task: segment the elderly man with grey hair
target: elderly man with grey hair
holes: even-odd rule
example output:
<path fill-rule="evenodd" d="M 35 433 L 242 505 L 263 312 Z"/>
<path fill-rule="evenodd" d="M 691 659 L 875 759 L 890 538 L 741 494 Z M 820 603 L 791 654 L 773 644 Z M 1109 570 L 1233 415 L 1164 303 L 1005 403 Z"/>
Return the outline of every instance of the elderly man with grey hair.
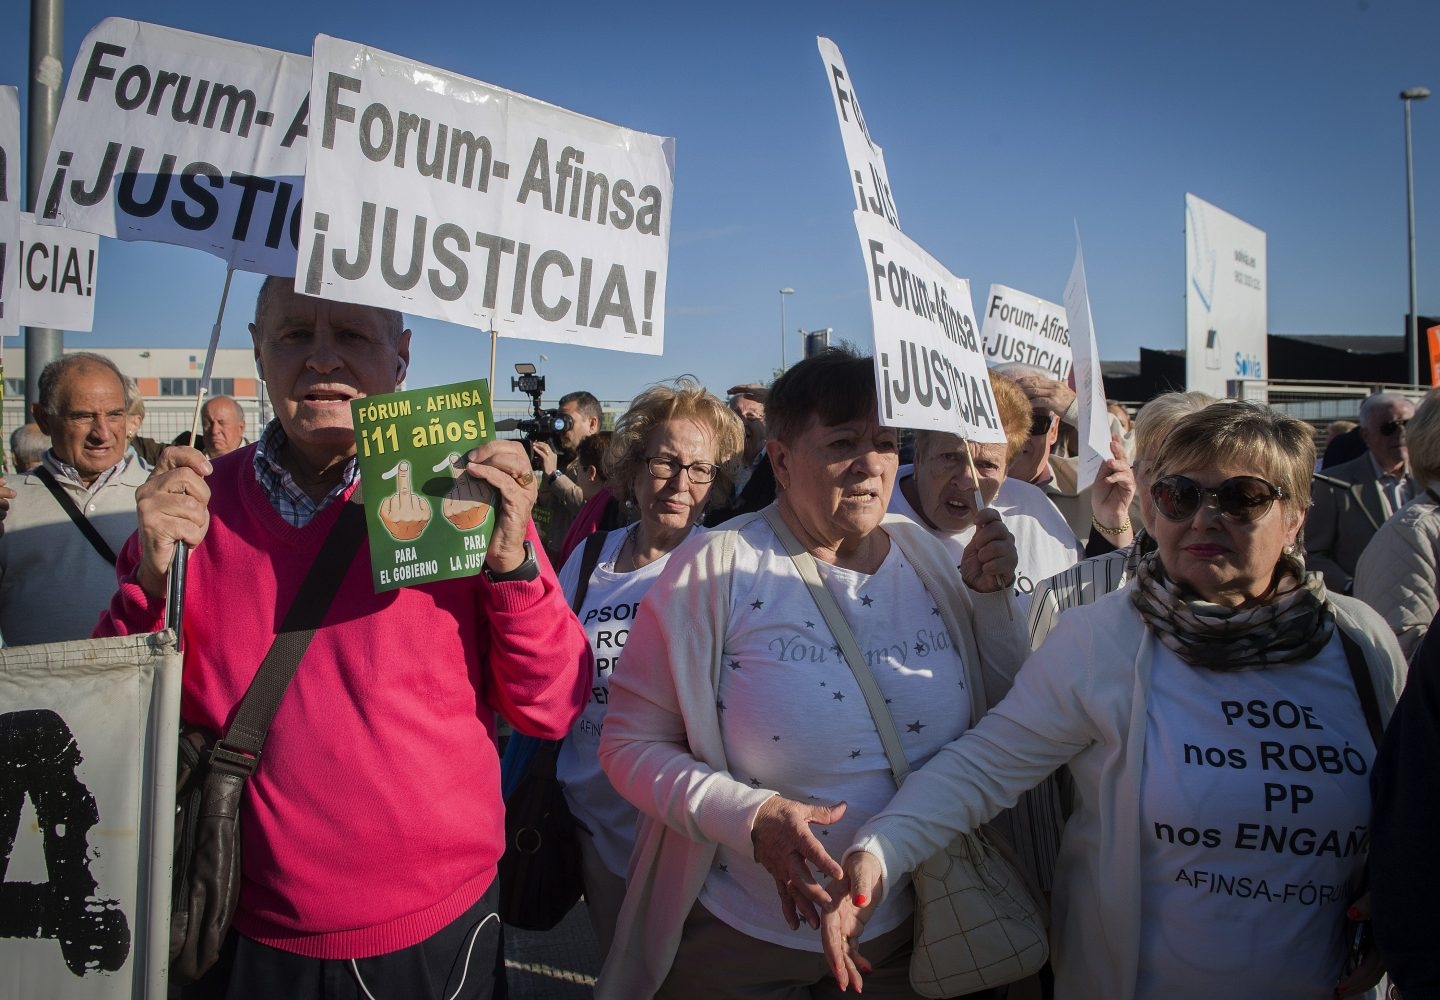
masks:
<path fill-rule="evenodd" d="M 1361 403 L 1359 412 L 1360 434 L 1367 450 L 1362 456 L 1315 474 L 1313 505 L 1305 524 L 1305 542 L 1308 569 L 1321 572 L 1330 591 L 1350 594 L 1359 557 L 1382 524 L 1402 508 L 1421 489 L 1409 475 L 1406 425 L 1415 413 L 1414 404 L 1406 398 L 1388 393 L 1375 393 Z"/>
<path fill-rule="evenodd" d="M 88 638 L 115 588 L 114 561 L 118 552 L 137 526 L 135 492 L 149 474 L 138 461 L 127 457 L 127 422 L 128 392 L 124 378 L 113 362 L 97 353 L 76 352 L 49 363 L 41 373 L 38 400 L 31 409 L 36 425 L 52 442 L 33 471 L 13 478 L 15 492 L 0 541 L 0 630 L 9 646 Z"/>
<path fill-rule="evenodd" d="M 40 464 L 44 452 L 50 448 L 51 440 L 39 427 L 37 423 L 31 422 L 18 427 L 11 433 L 10 444 L 14 471 L 18 474 L 28 473 Z"/>

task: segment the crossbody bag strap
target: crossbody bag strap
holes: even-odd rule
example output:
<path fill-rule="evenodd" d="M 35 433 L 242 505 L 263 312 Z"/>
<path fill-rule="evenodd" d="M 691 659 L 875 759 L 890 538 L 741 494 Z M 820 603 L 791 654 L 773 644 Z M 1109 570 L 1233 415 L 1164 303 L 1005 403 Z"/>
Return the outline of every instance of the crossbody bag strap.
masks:
<path fill-rule="evenodd" d="M 822 583 L 814 557 L 803 548 L 780 516 L 776 507 L 772 505 L 763 511 L 764 516 L 797 568 L 832 635 L 841 650 L 860 688 L 877 729 L 897 786 L 909 775 L 910 768 L 902 749 L 899 733 L 878 684 L 869 668 L 850 627 L 833 595 Z"/>
<path fill-rule="evenodd" d="M 108 543 L 93 524 L 76 505 L 73 499 L 44 465 L 40 465 L 34 470 L 35 474 L 43 483 L 100 556 L 113 566 L 118 562 L 116 555 Z"/>
<path fill-rule="evenodd" d="M 574 597 L 571 603 L 572 610 L 577 616 L 580 612 L 588 589 L 590 578 L 598 562 L 599 555 L 607 536 L 606 532 L 596 531 L 587 537 L 582 552 L 582 559 L 579 568 L 579 580 Z"/>
<path fill-rule="evenodd" d="M 1370 733 L 1378 752 L 1381 743 L 1384 728 L 1381 718 L 1378 700 L 1371 675 L 1362 650 L 1357 642 L 1342 629 L 1337 627 L 1352 680 Z"/>
<path fill-rule="evenodd" d="M 264 660 L 248 688 L 229 730 L 215 746 L 211 762 L 237 770 L 249 776 L 258 765 L 260 752 L 284 694 L 357 553 L 366 531 L 362 505 L 343 501 L 344 508 L 317 555 Z"/>

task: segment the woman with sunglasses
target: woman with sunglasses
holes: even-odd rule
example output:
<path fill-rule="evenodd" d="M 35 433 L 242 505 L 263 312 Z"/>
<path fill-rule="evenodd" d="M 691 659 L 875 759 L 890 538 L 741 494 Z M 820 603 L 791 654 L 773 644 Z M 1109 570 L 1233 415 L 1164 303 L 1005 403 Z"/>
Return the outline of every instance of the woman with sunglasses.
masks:
<path fill-rule="evenodd" d="M 1057 997 L 1132 1000 L 1223 995 L 1234 1000 L 1351 996 L 1370 986 L 1378 972 L 1350 969 L 1354 939 L 1346 914 L 1362 895 L 1370 813 L 1368 779 L 1379 731 L 1394 706 L 1402 661 L 1393 636 L 1374 612 L 1358 601 L 1327 593 L 1318 575 L 1305 573 L 1297 545 L 1307 506 L 1314 449 L 1308 424 L 1254 405 L 1226 400 L 1180 421 L 1163 444 L 1151 489 L 1155 552 L 1143 558 L 1127 587 L 1091 605 L 1068 611 L 1020 672 L 1009 695 L 976 726 L 910 778 L 888 807 L 862 827 L 844 861 L 845 878 L 831 890 L 842 899 L 824 921 L 826 954 L 842 987 L 861 980 L 855 935 L 889 881 L 1002 809 L 1060 765 L 1068 765 L 1076 790 L 1076 808 L 1065 828 L 1055 878 L 1052 948 Z"/>
<path fill-rule="evenodd" d="M 572 552 L 558 576 L 562 588 L 582 622 L 595 663 L 592 696 L 560 750 L 555 769 L 581 833 L 582 877 L 588 912 L 603 954 L 609 949 L 625 888 L 625 873 L 635 836 L 636 810 L 617 794 L 601 770 L 597 752 L 606 715 L 610 679 L 619 662 L 639 603 L 659 576 L 671 554 L 692 535 L 703 532 L 698 522 L 712 497 L 727 497 L 743 443 L 743 427 L 724 401 L 686 378 L 673 385 L 657 385 L 639 394 L 618 421 L 603 462 L 610 485 L 627 509 L 638 513 L 638 520 Z"/>

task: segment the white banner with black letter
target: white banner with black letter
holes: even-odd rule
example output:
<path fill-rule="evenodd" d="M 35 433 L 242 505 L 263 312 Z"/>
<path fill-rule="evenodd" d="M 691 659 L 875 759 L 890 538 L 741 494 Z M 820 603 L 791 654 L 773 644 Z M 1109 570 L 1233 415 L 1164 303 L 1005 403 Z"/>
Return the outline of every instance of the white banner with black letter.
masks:
<path fill-rule="evenodd" d="M 982 321 L 982 334 L 987 362 L 992 365 L 1018 363 L 1033 365 L 1046 370 L 1057 381 L 1068 381 L 1072 367 L 1072 352 L 1065 307 L 1001 284 L 991 284 Z"/>
<path fill-rule="evenodd" d="M 18 320 L 14 306 L 17 269 L 16 234 L 21 203 L 20 180 L 20 120 L 17 87 L 0 85 L 0 345 L 4 338 L 18 334 Z"/>
<path fill-rule="evenodd" d="M 0 919 L 0 996 L 54 1000 L 163 1000 L 166 994 L 170 889 L 181 663 L 171 632 L 121 638 L 14 647 L 0 651 Z"/>
<path fill-rule="evenodd" d="M 968 281 L 954 276 L 884 219 L 858 210 L 853 213 L 868 277 L 881 422 L 886 426 L 936 430 L 959 434 L 970 441 L 1003 443 L 1005 439 L 975 323 Z"/>
<path fill-rule="evenodd" d="M 121 18 L 106 18 L 85 37 L 72 71 L 41 181 L 38 221 L 122 239 L 160 242 L 203 250 L 223 259 L 235 269 L 278 275 L 294 274 L 305 158 L 310 71 L 308 57 Z"/>
<path fill-rule="evenodd" d="M 316 125 L 307 163 L 307 201 L 301 231 L 298 291 L 327 298 L 386 307 L 515 337 L 659 355 L 663 352 L 664 305 L 673 183 L 674 140 L 619 127 L 470 79 L 355 43 L 320 35 L 314 42 L 312 96 Z"/>
<path fill-rule="evenodd" d="M 36 225 L 33 214 L 20 212 L 16 233 L 16 285 L 14 305 L 19 324 L 28 326 L 88 333 L 93 327 L 95 295 L 98 279 L 99 237 L 88 232 Z"/>

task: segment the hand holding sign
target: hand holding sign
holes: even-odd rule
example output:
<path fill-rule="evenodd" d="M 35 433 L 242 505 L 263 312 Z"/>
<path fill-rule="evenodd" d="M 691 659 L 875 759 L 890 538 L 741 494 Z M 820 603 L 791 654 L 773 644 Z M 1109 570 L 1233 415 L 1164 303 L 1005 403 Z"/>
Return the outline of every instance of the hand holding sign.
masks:
<path fill-rule="evenodd" d="M 151 477 L 136 492 L 138 532 L 141 548 L 141 560 L 136 570 L 136 581 L 148 596 L 154 599 L 164 599 L 176 544 L 182 543 L 193 549 L 202 541 L 208 529 L 208 505 L 210 490 L 204 479 L 213 469 L 201 451 L 186 447 L 168 447 L 163 451 Z"/>
<path fill-rule="evenodd" d="M 413 493 L 409 461 L 402 461 L 384 478 L 391 478 L 392 472 L 397 481 L 397 493 L 383 500 L 379 509 L 380 518 L 387 531 L 398 541 L 408 541 L 417 538 L 425 529 L 433 515 L 428 501 Z"/>
<path fill-rule="evenodd" d="M 465 471 L 469 476 L 491 487 L 499 496 L 497 514 L 486 557 L 486 564 L 494 573 L 506 573 L 519 567 L 526 559 L 524 545 L 534 503 L 538 492 L 528 456 L 518 441 L 495 439 L 467 453 Z"/>
<path fill-rule="evenodd" d="M 963 554 L 960 568 L 962 579 L 969 588 L 978 593 L 991 593 L 1007 589 L 1014 584 L 1018 563 L 1018 552 L 1013 536 L 1005 526 L 998 512 L 988 507 L 977 511 L 974 533 Z"/>

